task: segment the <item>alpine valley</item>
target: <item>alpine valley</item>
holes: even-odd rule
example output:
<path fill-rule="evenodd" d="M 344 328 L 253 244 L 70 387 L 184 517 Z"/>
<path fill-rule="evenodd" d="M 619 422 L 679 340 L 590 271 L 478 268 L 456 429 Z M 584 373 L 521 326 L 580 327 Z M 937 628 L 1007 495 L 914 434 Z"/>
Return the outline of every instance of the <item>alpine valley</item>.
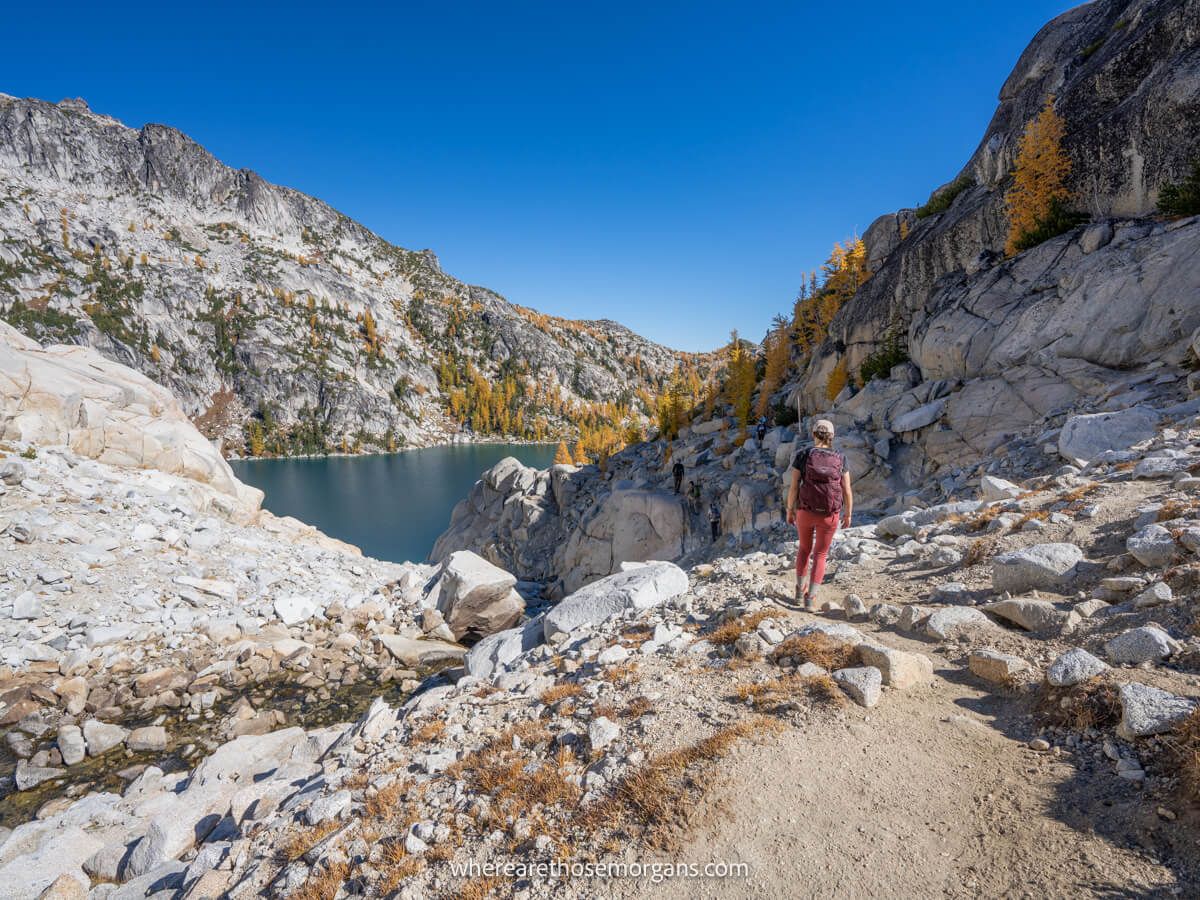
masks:
<path fill-rule="evenodd" d="M 221 440 L 227 452 L 288 453 L 381 450 L 445 443 L 468 424 L 476 436 L 492 434 L 534 439 L 563 436 L 591 417 L 638 419 L 683 355 L 651 342 L 610 321 L 567 321 L 515 305 L 488 289 L 464 284 L 443 272 L 434 253 L 397 248 L 317 199 L 266 182 L 252 171 L 231 169 L 173 127 L 151 124 L 133 130 L 75 100 L 52 103 L 0 94 L 0 317 L 42 343 L 85 344 L 168 387 L 207 436 Z"/>
<path fill-rule="evenodd" d="M 835 252 L 758 346 L 735 338 L 720 355 L 682 356 L 609 323 L 554 320 L 444 275 L 431 253 L 397 249 L 318 201 L 226 167 L 172 128 L 129 129 L 73 100 L 55 104 L 0 95 L 0 439 L 0 900 L 565 898 L 1200 897 L 1200 822 L 1200 0 L 1094 0 L 1048 21 L 1015 62 L 976 150 L 919 206 L 886 213 Z M 505 457 L 478 477 L 424 561 L 379 560 L 296 519 L 272 515 L 225 457 L 426 445 L 462 435 L 571 438 L 545 470 Z M 830 420 L 853 483 L 853 518 L 837 530 L 812 609 L 796 603 L 798 533 L 782 514 L 793 462 L 819 416 Z M 932 129 L 959 113 L 913 97 Z"/>

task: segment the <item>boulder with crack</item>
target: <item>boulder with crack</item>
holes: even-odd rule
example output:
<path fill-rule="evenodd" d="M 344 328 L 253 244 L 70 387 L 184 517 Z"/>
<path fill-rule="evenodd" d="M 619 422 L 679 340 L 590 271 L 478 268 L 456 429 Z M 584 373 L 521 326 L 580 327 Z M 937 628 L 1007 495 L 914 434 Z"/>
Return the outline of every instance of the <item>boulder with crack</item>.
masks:
<path fill-rule="evenodd" d="M 688 576 L 675 564 L 664 562 L 652 562 L 631 570 L 615 574 L 586 585 L 564 599 L 546 613 L 544 620 L 544 632 L 546 640 L 553 643 L 580 627 L 598 624 L 629 609 L 643 610 L 663 604 L 688 590 Z"/>

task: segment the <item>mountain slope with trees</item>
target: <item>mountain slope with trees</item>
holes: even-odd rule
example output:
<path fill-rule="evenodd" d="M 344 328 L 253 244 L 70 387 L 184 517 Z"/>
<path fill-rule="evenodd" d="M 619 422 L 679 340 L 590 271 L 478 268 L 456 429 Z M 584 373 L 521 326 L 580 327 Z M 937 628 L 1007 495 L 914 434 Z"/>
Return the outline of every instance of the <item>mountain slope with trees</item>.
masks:
<path fill-rule="evenodd" d="M 1200 204 L 1197 191 L 1200 132 L 1183 124 L 1200 119 L 1200 1 L 1107 0 L 1076 8 L 1046 25 L 1023 54 L 1001 92 L 1000 106 L 969 165 L 922 206 L 879 217 L 863 235 L 836 244 L 822 268 L 805 278 L 789 315 L 778 315 L 759 348 L 733 335 L 713 382 L 698 387 L 672 378 L 658 410 L 658 441 L 631 447 L 609 459 L 607 471 L 552 472 L 549 480 L 486 477 L 435 546 L 434 559 L 464 545 L 523 575 L 562 582 L 565 591 L 641 558 L 685 558 L 709 545 L 709 511 L 716 508 L 722 532 L 753 543 L 782 512 L 787 466 L 807 437 L 804 420 L 818 415 L 832 420 L 855 485 L 855 511 L 880 515 L 970 494 L 983 475 L 1006 477 L 1060 465 L 1059 439 L 1072 415 L 1099 415 L 1089 450 L 1108 432 L 1139 433 L 1171 409 L 1200 410 Z M 675 461 L 698 491 L 683 504 L 661 490 Z M 759 442 L 753 420 L 772 415 L 776 426 Z M 1108 90 L 1110 78 L 1130 88 L 1131 95 Z M 1140 163 L 1120 150 L 1139 147 Z"/>
<path fill-rule="evenodd" d="M 462 431 L 530 439 L 570 436 L 582 456 L 597 459 L 645 422 L 665 381 L 675 367 L 703 365 L 703 358 L 668 350 L 611 321 L 570 321 L 513 304 L 488 289 L 462 283 L 442 271 L 433 253 L 396 247 L 320 201 L 225 165 L 180 132 L 160 124 L 131 129 L 75 100 L 55 104 L 0 95 L 0 316 L 39 341 L 86 344 L 170 387 L 207 435 L 222 439 L 227 451 L 260 454 L 392 449 L 441 442 Z"/>
<path fill-rule="evenodd" d="M 971 464 L 1068 409 L 1102 402 L 1122 392 L 1132 370 L 1193 360 L 1188 341 L 1200 321 L 1200 268 L 1195 264 L 1200 228 L 1200 47 L 1200 3 L 1195 0 L 1104 0 L 1079 6 L 1049 22 L 1034 38 L 1001 88 L 997 110 L 966 167 L 919 206 L 880 216 L 861 237 L 836 246 L 821 272 L 806 277 L 790 315 L 776 318 L 762 346 L 775 349 L 772 366 L 765 351 L 759 355 L 756 409 L 832 417 L 856 474 L 871 494 L 888 497 L 938 480 L 948 491 L 964 483 Z"/>

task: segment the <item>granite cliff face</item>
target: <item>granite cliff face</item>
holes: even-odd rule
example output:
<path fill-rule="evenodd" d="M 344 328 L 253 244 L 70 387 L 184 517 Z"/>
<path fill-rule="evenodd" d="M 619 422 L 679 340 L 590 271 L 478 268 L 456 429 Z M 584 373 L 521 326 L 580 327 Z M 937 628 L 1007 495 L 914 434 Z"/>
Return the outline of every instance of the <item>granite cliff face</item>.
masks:
<path fill-rule="evenodd" d="M 456 506 L 448 530 L 439 537 L 431 553 L 432 561 L 445 561 L 457 550 L 468 549 L 523 578 L 547 583 L 550 597 L 562 597 L 595 580 L 624 570 L 626 564 L 650 560 L 689 560 L 712 550 L 711 526 L 712 504 L 716 504 L 721 534 L 750 546 L 778 543 L 767 529 L 782 521 L 781 473 L 790 463 L 795 435 L 791 429 L 773 428 L 761 445 L 753 438 L 736 447 L 733 422 L 722 419 L 704 423 L 718 428 L 685 429 L 666 458 L 661 442 L 644 442 L 630 445 L 607 460 L 605 469 L 559 465 L 539 472 L 509 457 L 486 472 L 467 497 Z M 687 475 L 679 495 L 673 493 L 670 470 L 675 461 L 684 463 Z M 699 497 L 691 496 L 691 484 L 699 485 Z"/>
<path fill-rule="evenodd" d="M 818 414 L 834 419 L 853 476 L 859 510 L 895 511 L 974 492 L 982 475 L 1039 472 L 1081 456 L 1059 440 L 1069 417 L 1133 409 L 1132 418 L 1151 421 L 1189 401 L 1200 316 L 1200 218 L 1167 219 L 1153 215 L 1160 187 L 1183 177 L 1200 146 L 1200 1 L 1107 0 L 1079 7 L 1050 22 L 1036 36 L 1001 89 L 999 106 L 976 152 L 953 183 L 966 184 L 944 211 L 919 217 L 913 208 L 880 217 L 864 234 L 871 276 L 837 314 L 828 334 L 789 389 L 803 419 Z M 709 541 L 707 511 L 715 503 L 723 532 L 746 546 L 771 546 L 765 528 L 780 519 L 787 468 L 805 429 L 780 428 L 738 446 L 730 419 L 692 422 L 676 442 L 630 448 L 610 461 L 607 475 L 589 468 L 514 475 L 513 467 L 488 474 L 459 510 L 433 553 L 438 559 L 456 544 L 472 548 L 524 576 L 558 579 L 565 590 L 640 558 L 683 559 Z M 1019 137 L 1050 95 L 1065 123 L 1075 206 L 1092 221 L 1007 260 L 1002 256 L 1008 226 L 1004 201 Z M 861 364 L 894 335 L 909 359 L 858 389 L 847 387 L 831 403 L 826 388 L 838 364 L 857 374 Z M 673 460 L 682 460 L 702 492 L 696 510 L 662 491 Z M 635 501 L 639 509 L 682 507 L 682 514 L 655 513 L 630 517 L 642 539 L 625 542 L 607 524 Z"/>
<path fill-rule="evenodd" d="M 488 289 L 463 284 L 442 271 L 432 251 L 416 252 L 393 246 L 319 200 L 224 165 L 188 137 L 169 127 L 151 124 L 136 130 L 89 110 L 81 100 L 55 104 L 0 95 L 0 316 L 39 341 L 85 344 L 167 386 L 208 435 L 228 439 L 229 450 L 241 450 L 248 416 L 257 414 L 266 430 L 288 435 L 285 450 L 419 446 L 447 439 L 458 427 L 448 419 L 437 373 L 446 357 L 465 380 L 470 365 L 491 383 L 512 375 L 525 395 L 525 423 L 541 416 L 549 430 L 562 425 L 561 404 L 552 408 L 550 393 L 566 404 L 633 397 L 640 386 L 654 390 L 679 356 L 609 321 L 569 322 L 515 306 Z"/>
<path fill-rule="evenodd" d="M 184 415 L 174 397 L 162 387 L 124 366 L 111 362 L 89 348 L 61 346 L 45 349 L 0 321 L 0 441 L 12 441 L 29 446 L 63 446 L 72 453 L 113 466 L 136 469 L 154 469 L 196 483 L 192 489 L 196 505 L 213 505 L 240 522 L 252 519 L 258 514 L 263 492 L 238 482 L 230 467 Z"/>
<path fill-rule="evenodd" d="M 879 493 L 906 490 L 933 476 L 950 484 L 975 461 L 1050 417 L 1117 391 L 1131 372 L 1161 363 L 1180 364 L 1200 319 L 1200 226 L 1195 219 L 1168 221 L 1152 218 L 1161 186 L 1182 178 L 1200 150 L 1200 3 L 1106 0 L 1075 8 L 1047 24 L 1033 40 L 1000 90 L 999 105 L 975 153 L 953 183 L 968 184 L 943 212 L 918 218 L 913 208 L 882 216 L 865 233 L 872 276 L 834 319 L 828 340 L 810 360 L 792 396 L 803 414 L 831 413 L 851 444 L 868 449 L 861 467 Z M 1007 260 L 1003 255 L 1007 226 L 1005 200 L 1020 135 L 1050 96 L 1065 122 L 1073 206 L 1092 222 Z M 889 334 L 898 334 L 911 362 L 857 394 L 848 389 L 831 405 L 825 394 L 830 375 L 840 362 L 854 373 Z"/>

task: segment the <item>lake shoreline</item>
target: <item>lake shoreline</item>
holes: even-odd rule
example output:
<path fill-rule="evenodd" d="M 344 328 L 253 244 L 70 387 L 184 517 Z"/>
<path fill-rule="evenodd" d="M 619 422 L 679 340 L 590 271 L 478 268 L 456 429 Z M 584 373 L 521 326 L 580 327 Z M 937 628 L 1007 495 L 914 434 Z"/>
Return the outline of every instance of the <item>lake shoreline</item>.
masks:
<path fill-rule="evenodd" d="M 556 442 L 523 442 L 482 441 L 451 443 L 435 447 L 407 448 L 418 452 L 407 452 L 229 459 L 228 463 L 239 480 L 264 492 L 263 508 L 277 516 L 290 517 L 312 525 L 326 535 L 359 548 L 364 555 L 383 561 L 426 561 L 440 535 L 450 527 L 453 511 L 469 494 L 483 473 L 507 457 L 515 457 L 525 465 L 543 469 L 553 465 Z"/>
<path fill-rule="evenodd" d="M 538 441 L 503 438 L 436 442 L 422 446 L 414 446 L 398 448 L 393 451 L 366 451 L 359 453 L 350 453 L 337 451 L 321 454 L 301 454 L 270 456 L 222 456 L 227 463 L 257 461 L 292 460 L 315 460 L 335 458 L 361 458 L 394 456 L 417 451 L 450 447 L 469 446 L 489 446 L 499 444 L 519 446 L 543 446 L 558 445 L 559 440 Z"/>

